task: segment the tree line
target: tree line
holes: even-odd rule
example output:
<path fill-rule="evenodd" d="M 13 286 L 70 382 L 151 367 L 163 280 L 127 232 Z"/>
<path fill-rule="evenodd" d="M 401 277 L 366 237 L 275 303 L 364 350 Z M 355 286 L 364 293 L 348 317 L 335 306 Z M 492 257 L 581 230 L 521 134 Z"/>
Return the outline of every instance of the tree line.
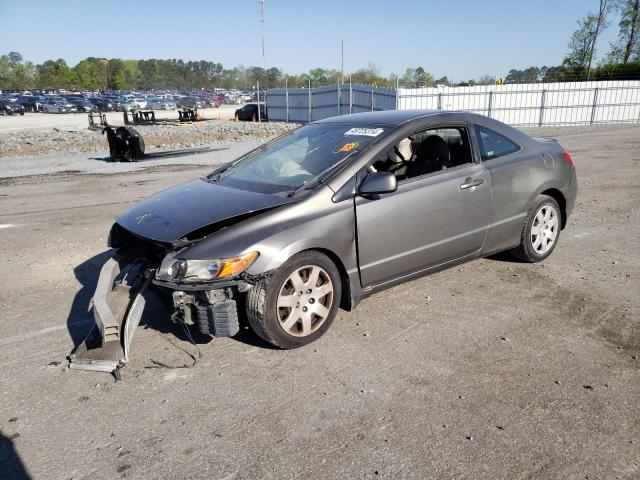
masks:
<path fill-rule="evenodd" d="M 255 66 L 224 68 L 222 64 L 204 60 L 186 62 L 180 59 L 162 59 L 130 60 L 89 57 L 70 67 L 63 59 L 49 60 L 37 65 L 25 59 L 17 51 L 0 56 L 0 90 L 37 88 L 44 89 L 105 90 L 172 89 L 189 90 L 219 87 L 230 89 L 250 90 L 259 82 L 260 88 L 317 86 L 348 82 L 391 87 L 395 86 L 474 85 L 493 84 L 497 78 L 491 75 L 456 83 L 449 82 L 447 76 L 436 78 L 421 66 L 407 68 L 402 75 L 382 75 L 377 67 L 371 63 L 366 67 L 344 75 L 336 69 L 315 68 L 299 75 L 287 75 L 278 67 L 264 68 Z M 523 70 L 511 69 L 504 78 L 505 83 L 526 83 L 621 79 L 640 79 L 640 0 L 598 0 L 598 9 L 577 21 L 578 27 L 572 35 L 562 64 L 557 66 L 530 67 Z M 611 12 L 619 13 L 617 42 L 611 45 L 599 65 L 595 66 L 594 61 L 600 37 L 609 26 Z"/>

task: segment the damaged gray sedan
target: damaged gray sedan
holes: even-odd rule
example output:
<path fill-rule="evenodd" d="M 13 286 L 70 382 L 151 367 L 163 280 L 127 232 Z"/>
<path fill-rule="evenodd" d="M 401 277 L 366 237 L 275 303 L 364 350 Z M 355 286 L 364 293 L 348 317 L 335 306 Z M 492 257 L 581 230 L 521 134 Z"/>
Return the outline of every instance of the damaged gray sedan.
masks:
<path fill-rule="evenodd" d="M 346 115 L 308 124 L 268 143 L 200 178 L 155 194 L 120 215 L 111 229 L 108 245 L 117 251 L 102 269 L 93 302 L 96 326 L 88 339 L 71 356 L 71 367 L 112 371 L 126 364 L 134 331 L 139 322 L 150 287 L 171 300 L 173 321 L 194 324 L 202 334 L 233 337 L 239 330 L 238 312 L 242 309 L 256 334 L 280 348 L 297 348 L 318 339 L 329 329 L 339 307 L 349 311 L 370 294 L 462 262 L 508 250 L 523 261 L 538 262 L 552 254 L 576 199 L 577 183 L 572 157 L 553 139 L 536 139 L 497 121 L 470 113 L 433 111 L 390 111 Z"/>

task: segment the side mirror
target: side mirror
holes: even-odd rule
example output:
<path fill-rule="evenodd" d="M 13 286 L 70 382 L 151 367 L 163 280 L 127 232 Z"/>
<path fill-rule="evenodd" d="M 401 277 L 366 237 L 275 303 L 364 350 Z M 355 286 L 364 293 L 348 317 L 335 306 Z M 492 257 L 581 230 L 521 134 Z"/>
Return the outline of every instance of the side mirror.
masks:
<path fill-rule="evenodd" d="M 362 195 L 373 195 L 393 192 L 397 190 L 397 181 L 395 175 L 390 172 L 377 172 L 371 173 L 362 181 L 358 192 Z"/>

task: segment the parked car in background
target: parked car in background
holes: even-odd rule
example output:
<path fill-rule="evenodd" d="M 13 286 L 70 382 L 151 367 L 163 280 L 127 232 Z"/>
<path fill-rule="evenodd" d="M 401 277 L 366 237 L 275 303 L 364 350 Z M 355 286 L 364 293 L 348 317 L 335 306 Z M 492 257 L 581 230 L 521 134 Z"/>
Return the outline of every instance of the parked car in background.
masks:
<path fill-rule="evenodd" d="M 187 108 L 192 109 L 205 108 L 205 102 L 197 97 L 190 96 L 184 97 L 180 99 L 177 103 L 177 108 Z"/>
<path fill-rule="evenodd" d="M 45 101 L 42 106 L 42 111 L 49 113 L 75 113 L 78 111 L 77 107 L 61 98 L 57 97 L 48 97 Z"/>
<path fill-rule="evenodd" d="M 113 102 L 110 99 L 101 97 L 92 97 L 87 100 L 97 107 L 99 111 L 103 112 L 115 110 Z"/>
<path fill-rule="evenodd" d="M 66 100 L 77 108 L 78 112 L 98 112 L 98 107 L 85 98 L 76 96 L 77 97 L 67 97 Z"/>
<path fill-rule="evenodd" d="M 235 111 L 235 121 L 266 121 L 268 120 L 266 107 L 264 103 L 260 103 L 260 116 L 258 113 L 258 103 L 248 103 L 243 106 Z"/>
<path fill-rule="evenodd" d="M 15 101 L 11 101 L 4 99 L 0 101 L 0 113 L 3 115 L 11 115 L 15 114 L 24 115 L 25 111 L 25 107 L 20 103 Z"/>
<path fill-rule="evenodd" d="M 216 94 L 217 95 L 210 95 L 209 97 L 212 102 L 214 107 L 217 108 L 224 103 L 224 96 Z"/>
<path fill-rule="evenodd" d="M 123 101 L 119 103 L 118 111 L 133 111 L 138 110 L 140 109 L 138 104 L 132 100 L 123 100 Z"/>
<path fill-rule="evenodd" d="M 32 112 L 37 112 L 42 110 L 42 105 L 46 99 L 44 96 L 36 95 L 23 95 L 17 98 L 16 102 L 24 106 L 25 110 Z"/>
<path fill-rule="evenodd" d="M 146 109 L 147 107 L 147 100 L 143 98 L 139 97 L 133 97 L 130 101 L 134 104 L 135 104 L 137 109 Z"/>
<path fill-rule="evenodd" d="M 147 99 L 147 103 L 146 108 L 152 110 L 175 110 L 177 107 L 176 102 L 162 98 L 151 98 Z"/>

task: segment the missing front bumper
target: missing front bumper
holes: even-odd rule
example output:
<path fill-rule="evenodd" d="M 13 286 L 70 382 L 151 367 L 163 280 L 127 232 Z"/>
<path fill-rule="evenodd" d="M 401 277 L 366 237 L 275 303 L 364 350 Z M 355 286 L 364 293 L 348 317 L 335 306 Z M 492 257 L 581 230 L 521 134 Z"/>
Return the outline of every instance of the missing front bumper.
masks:
<path fill-rule="evenodd" d="M 120 368 L 128 362 L 132 341 L 146 304 L 148 291 L 153 277 L 153 271 L 146 271 L 141 263 L 127 263 L 121 258 L 110 258 L 102 268 L 93 300 L 93 309 L 95 325 L 85 340 L 71 353 L 69 367 L 75 369 L 110 372 L 118 377 Z"/>

